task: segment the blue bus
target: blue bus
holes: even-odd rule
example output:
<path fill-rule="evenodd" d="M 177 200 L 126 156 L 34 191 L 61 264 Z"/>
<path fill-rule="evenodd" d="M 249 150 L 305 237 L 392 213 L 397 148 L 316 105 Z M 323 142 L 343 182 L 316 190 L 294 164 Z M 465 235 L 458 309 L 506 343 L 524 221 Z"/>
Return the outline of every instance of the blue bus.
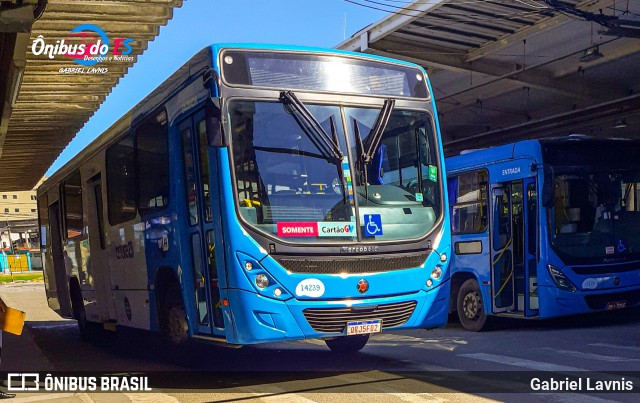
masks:
<path fill-rule="evenodd" d="M 49 306 L 64 317 L 75 318 L 85 338 L 94 324 L 113 330 L 124 326 L 158 332 L 178 345 L 192 339 L 235 345 L 320 338 L 334 351 L 358 351 L 373 333 L 402 328 L 432 328 L 444 325 L 448 316 L 450 232 L 442 150 L 436 110 L 426 72 L 418 65 L 374 56 L 326 49 L 228 44 L 205 48 L 38 188 L 38 198 L 46 290 Z"/>
<path fill-rule="evenodd" d="M 640 303 L 640 158 L 640 141 L 620 139 L 601 139 L 579 135 L 572 135 L 564 138 L 521 141 L 491 148 L 462 153 L 446 160 L 452 229 L 453 254 L 451 258 L 451 309 L 456 310 L 463 328 L 473 331 L 482 330 L 489 315 L 525 318 L 546 318 L 624 308 Z"/>

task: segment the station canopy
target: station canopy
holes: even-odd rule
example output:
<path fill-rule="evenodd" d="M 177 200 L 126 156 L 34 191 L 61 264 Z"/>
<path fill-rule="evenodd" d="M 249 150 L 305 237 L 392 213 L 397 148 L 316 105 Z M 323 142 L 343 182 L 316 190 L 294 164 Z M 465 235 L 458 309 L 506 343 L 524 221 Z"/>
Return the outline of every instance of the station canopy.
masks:
<path fill-rule="evenodd" d="M 412 2 L 353 0 L 357 4 L 394 11 L 388 17 L 367 27 L 336 46 L 340 49 L 358 51 L 412 61 L 427 68 L 437 105 L 446 153 L 450 155 L 462 150 L 501 144 L 520 139 L 577 134 L 611 137 L 640 137 L 640 16 L 640 1 L 612 0 L 420 0 Z"/>
<path fill-rule="evenodd" d="M 31 189 L 77 133 L 95 112 L 106 97 L 159 32 L 159 28 L 172 18 L 173 8 L 181 6 L 182 0 L 13 0 L 0 3 L 0 192 Z M 106 60 L 92 66 L 80 65 L 60 52 L 52 59 L 37 46 L 33 53 L 33 43 L 40 35 L 45 44 L 54 46 L 64 39 L 66 44 L 93 43 L 102 36 L 90 27 L 98 27 L 110 42 L 108 56 L 113 56 L 115 38 L 130 39 L 131 53 L 118 60 Z M 84 74 L 62 69 L 91 68 L 108 69 L 106 73 Z M 124 54 L 129 49 L 121 42 L 119 50 Z"/>

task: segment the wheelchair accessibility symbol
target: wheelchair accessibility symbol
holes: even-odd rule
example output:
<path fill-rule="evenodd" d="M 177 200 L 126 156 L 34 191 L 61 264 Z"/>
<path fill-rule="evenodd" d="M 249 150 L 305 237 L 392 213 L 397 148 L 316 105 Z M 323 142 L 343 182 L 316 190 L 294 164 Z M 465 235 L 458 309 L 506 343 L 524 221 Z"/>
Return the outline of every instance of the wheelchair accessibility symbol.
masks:
<path fill-rule="evenodd" d="M 381 214 L 365 214 L 365 236 L 376 236 L 383 235 L 381 220 Z"/>

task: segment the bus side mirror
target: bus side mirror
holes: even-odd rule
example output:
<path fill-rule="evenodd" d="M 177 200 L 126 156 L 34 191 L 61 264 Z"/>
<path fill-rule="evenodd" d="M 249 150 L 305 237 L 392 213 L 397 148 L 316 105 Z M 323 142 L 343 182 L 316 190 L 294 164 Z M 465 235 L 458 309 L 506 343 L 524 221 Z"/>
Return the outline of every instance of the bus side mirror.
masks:
<path fill-rule="evenodd" d="M 224 138 L 221 119 L 221 111 L 219 107 L 212 102 L 207 103 L 205 114 L 206 112 L 205 120 L 206 124 L 207 138 L 209 146 L 214 147 L 224 147 Z"/>

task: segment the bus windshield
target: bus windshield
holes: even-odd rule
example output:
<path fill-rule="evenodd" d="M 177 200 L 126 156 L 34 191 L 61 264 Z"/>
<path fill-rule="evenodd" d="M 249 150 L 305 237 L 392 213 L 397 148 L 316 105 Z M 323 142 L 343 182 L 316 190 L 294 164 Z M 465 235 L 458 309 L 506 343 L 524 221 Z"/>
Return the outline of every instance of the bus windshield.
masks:
<path fill-rule="evenodd" d="M 580 172 L 561 171 L 556 173 L 553 180 L 554 196 L 551 218 L 553 222 L 553 246 L 569 260 L 575 259 L 627 257 L 640 254 L 640 205 L 638 201 L 640 181 L 640 170 L 624 170 L 603 172 L 584 169 Z"/>
<path fill-rule="evenodd" d="M 545 187 L 553 191 L 545 192 L 547 200 L 542 202 L 547 206 L 552 246 L 567 263 L 577 264 L 619 260 L 640 257 L 640 203 L 639 199 L 640 161 L 636 158 L 640 150 L 640 143 L 626 140 L 605 141 L 600 139 L 588 139 L 576 140 L 570 139 L 543 141 L 543 155 L 545 162 Z"/>
<path fill-rule="evenodd" d="M 435 137 L 430 116 L 425 112 L 386 107 L 376 108 L 350 107 L 316 104 L 295 105 L 293 101 L 283 95 L 280 101 L 231 100 L 228 108 L 231 126 L 232 149 L 238 209 L 243 222 L 272 237 L 298 242 L 384 241 L 421 238 L 432 229 L 441 211 L 441 201 Z M 384 126 L 373 130 L 385 109 L 387 115 Z M 370 150 L 366 159 L 363 154 L 363 146 Z M 379 139 L 375 143 L 368 139 L 375 134 Z M 304 119 L 305 111 L 312 115 Z"/>

